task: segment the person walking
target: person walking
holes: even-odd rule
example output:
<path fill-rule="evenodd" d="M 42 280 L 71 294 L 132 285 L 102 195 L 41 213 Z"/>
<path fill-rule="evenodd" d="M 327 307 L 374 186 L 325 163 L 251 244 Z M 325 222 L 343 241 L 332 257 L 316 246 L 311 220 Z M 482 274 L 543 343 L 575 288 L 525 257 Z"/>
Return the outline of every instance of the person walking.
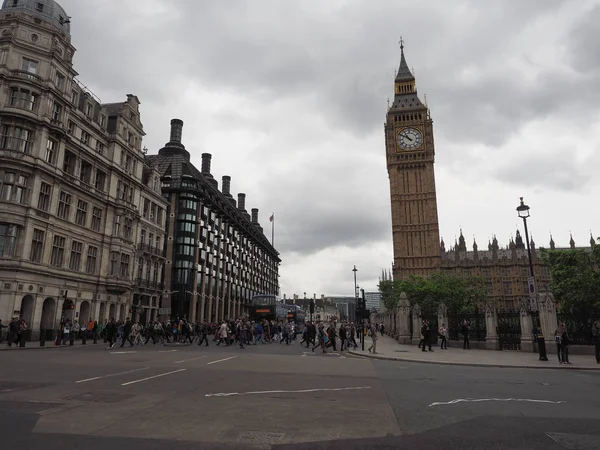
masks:
<path fill-rule="evenodd" d="M 427 345 L 429 352 L 433 352 L 432 346 L 431 343 L 431 331 L 430 327 L 429 322 L 428 320 L 424 320 L 421 329 L 422 341 L 423 339 L 422 346 L 422 350 L 423 352 L 427 351 L 426 347 Z"/>
<path fill-rule="evenodd" d="M 573 364 L 569 360 L 569 355 L 570 337 L 568 334 L 565 323 L 564 322 L 559 325 L 559 331 L 561 334 L 561 357 L 562 359 L 561 364 Z"/>
<path fill-rule="evenodd" d="M 463 322 L 462 327 L 463 339 L 464 337 L 463 345 L 463 349 L 469 349 L 470 351 L 469 335 L 470 327 L 469 322 L 465 319 Z"/>
<path fill-rule="evenodd" d="M 448 330 L 445 326 L 445 324 L 441 324 L 443 325 L 438 329 L 438 333 L 441 339 L 440 349 L 447 349 Z"/>
<path fill-rule="evenodd" d="M 372 323 L 367 334 L 372 338 L 372 343 L 371 345 L 368 349 L 369 352 L 373 354 L 377 354 L 376 347 L 378 337 L 377 336 L 377 327 L 373 324 Z"/>
<path fill-rule="evenodd" d="M 560 326 L 556 329 L 555 334 L 555 340 L 557 352 L 558 360 L 559 364 L 562 363 L 562 332 Z"/>

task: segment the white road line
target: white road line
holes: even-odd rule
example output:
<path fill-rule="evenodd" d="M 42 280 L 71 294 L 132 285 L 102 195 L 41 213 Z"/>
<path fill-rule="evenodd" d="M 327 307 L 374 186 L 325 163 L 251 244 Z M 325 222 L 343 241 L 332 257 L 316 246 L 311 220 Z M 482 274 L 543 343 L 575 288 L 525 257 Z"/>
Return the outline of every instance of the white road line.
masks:
<path fill-rule="evenodd" d="M 176 373 L 188 370 L 186 369 L 179 369 L 177 370 L 160 374 L 153 376 L 141 379 L 128 382 L 121 384 L 121 386 L 125 386 L 145 381 L 152 379 L 157 378 Z"/>
<path fill-rule="evenodd" d="M 143 367 L 145 368 L 140 368 L 128 371 L 112 374 L 101 376 L 76 381 L 75 384 L 83 383 L 85 382 L 92 381 L 104 378 L 112 377 L 127 374 L 137 372 L 143 370 L 149 369 L 149 367 Z"/>
<path fill-rule="evenodd" d="M 206 364 L 209 365 L 225 361 L 230 360 L 236 358 L 237 358 L 237 356 L 234 356 L 230 357 L 219 360 L 213 361 Z"/>
<path fill-rule="evenodd" d="M 491 402 L 489 401 L 506 402 L 510 401 L 519 402 L 545 403 L 548 404 L 561 404 L 566 402 L 564 401 L 555 401 L 547 400 L 529 399 L 507 398 L 485 398 L 481 399 L 457 399 L 446 402 L 435 402 L 427 406 L 430 407 L 434 406 L 447 405 L 451 405 L 466 402 Z"/>
<path fill-rule="evenodd" d="M 202 356 L 194 358 L 183 360 L 175 361 L 174 364 L 178 364 L 182 363 L 196 360 L 208 357 L 205 355 L 206 356 Z"/>
<path fill-rule="evenodd" d="M 164 352 L 176 352 L 180 350 L 174 349 L 171 350 L 160 350 L 158 351 L 159 353 Z"/>
<path fill-rule="evenodd" d="M 232 396 L 255 395 L 263 394 L 282 393 L 307 393 L 325 391 L 334 391 L 357 390 L 370 389 L 372 386 L 364 386 L 362 387 L 355 387 L 333 388 L 308 389 L 302 390 L 282 390 L 260 391 L 254 391 L 238 393 L 236 392 L 229 393 L 225 393 L 205 394 L 205 397 L 225 397 Z"/>
<path fill-rule="evenodd" d="M 112 351 L 114 352 L 110 352 L 110 354 L 132 354 L 137 352 L 135 351 Z"/>

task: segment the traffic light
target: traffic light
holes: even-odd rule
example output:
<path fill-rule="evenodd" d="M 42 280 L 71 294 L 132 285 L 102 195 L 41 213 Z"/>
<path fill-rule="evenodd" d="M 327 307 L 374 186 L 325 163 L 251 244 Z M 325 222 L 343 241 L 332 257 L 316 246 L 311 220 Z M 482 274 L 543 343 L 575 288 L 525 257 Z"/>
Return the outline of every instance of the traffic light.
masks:
<path fill-rule="evenodd" d="M 313 300 L 311 300 L 310 303 L 310 314 L 314 314 L 315 306 L 315 304 Z"/>

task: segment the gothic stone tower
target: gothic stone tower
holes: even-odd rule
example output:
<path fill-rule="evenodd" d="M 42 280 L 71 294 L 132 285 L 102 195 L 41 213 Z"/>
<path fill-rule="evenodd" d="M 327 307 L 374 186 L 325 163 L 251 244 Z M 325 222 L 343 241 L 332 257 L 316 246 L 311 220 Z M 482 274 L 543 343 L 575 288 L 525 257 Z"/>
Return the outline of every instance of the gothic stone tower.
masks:
<path fill-rule="evenodd" d="M 433 128 L 428 107 L 421 102 L 417 95 L 415 79 L 407 64 L 401 42 L 401 60 L 395 81 L 395 92 L 393 104 L 388 108 L 385 126 L 386 156 L 390 185 L 394 258 L 393 279 L 405 279 L 411 275 L 426 276 L 439 270 L 441 262 L 439 230 L 434 169 L 434 149 Z"/>

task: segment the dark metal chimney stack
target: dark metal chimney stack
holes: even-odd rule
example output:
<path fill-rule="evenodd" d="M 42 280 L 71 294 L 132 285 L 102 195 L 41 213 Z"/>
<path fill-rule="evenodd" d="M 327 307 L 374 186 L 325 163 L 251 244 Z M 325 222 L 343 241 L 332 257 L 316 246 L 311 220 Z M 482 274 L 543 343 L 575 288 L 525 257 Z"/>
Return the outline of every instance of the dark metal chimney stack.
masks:
<path fill-rule="evenodd" d="M 230 191 L 231 177 L 226 175 L 225 175 L 223 176 L 222 177 L 222 191 L 223 195 L 227 196 L 231 196 Z"/>
<path fill-rule="evenodd" d="M 245 202 L 246 194 L 244 193 L 238 193 L 238 209 L 246 211 L 245 210 Z"/>
<path fill-rule="evenodd" d="M 212 155 L 208 153 L 203 153 L 202 156 L 201 173 L 204 175 L 211 175 L 211 159 Z"/>
<path fill-rule="evenodd" d="M 252 214 L 251 219 L 252 223 L 258 224 L 258 217 L 259 209 L 257 208 L 253 208 L 251 211 Z"/>
<path fill-rule="evenodd" d="M 173 119 L 171 120 L 170 143 L 181 144 L 182 140 L 182 133 L 183 121 L 179 119 Z"/>

